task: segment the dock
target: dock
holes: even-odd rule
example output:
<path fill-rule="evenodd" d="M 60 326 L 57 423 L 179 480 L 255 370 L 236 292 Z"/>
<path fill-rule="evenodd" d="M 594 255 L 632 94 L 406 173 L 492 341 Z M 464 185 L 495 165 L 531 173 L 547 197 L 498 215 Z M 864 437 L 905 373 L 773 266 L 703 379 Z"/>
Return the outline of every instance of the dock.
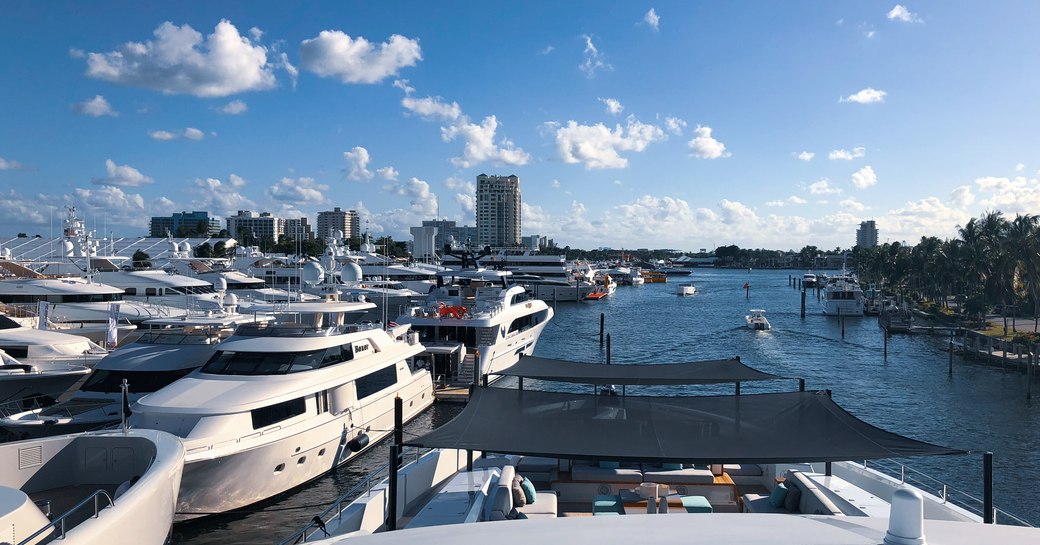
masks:
<path fill-rule="evenodd" d="M 434 391 L 434 397 L 436 402 L 458 403 L 467 403 L 469 396 L 469 384 L 464 385 L 448 385 L 444 387 L 437 387 Z"/>

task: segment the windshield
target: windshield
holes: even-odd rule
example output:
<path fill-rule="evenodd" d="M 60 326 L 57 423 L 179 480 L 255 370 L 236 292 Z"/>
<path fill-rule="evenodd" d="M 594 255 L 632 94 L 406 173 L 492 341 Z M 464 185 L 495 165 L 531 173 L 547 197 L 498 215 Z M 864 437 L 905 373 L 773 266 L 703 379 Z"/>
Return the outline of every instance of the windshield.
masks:
<path fill-rule="evenodd" d="M 348 344 L 329 348 L 303 352 L 286 352 L 282 353 L 218 351 L 200 370 L 204 373 L 226 375 L 268 375 L 287 374 L 308 371 L 350 360 L 353 356 L 352 346 Z"/>

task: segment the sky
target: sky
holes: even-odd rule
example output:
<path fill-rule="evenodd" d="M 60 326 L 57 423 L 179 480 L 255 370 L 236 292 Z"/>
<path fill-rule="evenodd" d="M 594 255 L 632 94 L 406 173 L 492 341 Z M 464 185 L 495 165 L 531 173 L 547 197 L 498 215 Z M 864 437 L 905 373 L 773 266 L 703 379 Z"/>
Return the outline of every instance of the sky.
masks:
<path fill-rule="evenodd" d="M 65 206 L 75 206 L 99 236 L 146 236 L 149 217 L 201 209 L 222 216 L 244 209 L 308 219 L 334 207 L 359 210 L 363 231 L 410 241 L 408 228 L 435 217 L 474 225 L 475 178 L 481 173 L 520 176 L 523 234 L 551 237 L 559 246 L 696 250 L 724 245 L 779 249 L 852 247 L 859 221 L 876 220 L 881 242 L 916 242 L 922 236 L 954 237 L 959 226 L 985 211 L 1040 214 L 1040 32 L 1040 2 L 650 2 L 560 1 L 405 2 L 133 1 L 47 2 L 0 0 L 0 236 L 59 234 Z"/>

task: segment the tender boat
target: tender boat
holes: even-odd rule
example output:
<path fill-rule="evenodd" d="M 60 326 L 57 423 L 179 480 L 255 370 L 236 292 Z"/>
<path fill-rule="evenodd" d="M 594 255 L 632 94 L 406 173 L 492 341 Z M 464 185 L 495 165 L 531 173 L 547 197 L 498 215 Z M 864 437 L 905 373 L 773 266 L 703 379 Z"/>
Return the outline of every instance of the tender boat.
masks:
<path fill-rule="evenodd" d="M 958 495 L 941 483 L 917 487 L 906 477 L 914 473 L 899 464 L 884 472 L 884 459 L 931 455 L 969 455 L 973 453 L 903 437 L 860 420 L 834 403 L 830 391 L 804 391 L 736 395 L 660 396 L 627 395 L 624 389 L 639 385 L 714 384 L 779 379 L 745 366 L 738 359 L 674 364 L 599 365 L 525 357 L 504 375 L 577 384 L 614 384 L 623 386 L 621 395 L 523 390 L 481 387 L 474 388 L 468 404 L 453 421 L 393 448 L 383 482 L 359 485 L 282 543 L 447 543 L 491 541 L 496 543 L 569 542 L 592 544 L 630 541 L 684 541 L 695 533 L 699 541 L 730 544 L 914 544 L 1037 543 L 1039 529 L 989 524 L 999 512 L 992 504 L 992 454 L 982 455 L 984 499 L 974 505 L 955 501 Z M 488 524 L 513 519 L 512 524 Z"/>
<path fill-rule="evenodd" d="M 184 462 L 184 447 L 178 439 L 169 434 L 153 430 L 122 430 L 59 436 L 0 444 L 0 459 L 4 460 L 4 471 L 0 472 L 0 524 L 4 529 L 4 543 L 30 544 L 51 542 L 73 545 L 111 544 L 115 545 L 164 544 L 170 534 Z"/>
<path fill-rule="evenodd" d="M 677 294 L 681 296 L 690 296 L 695 295 L 696 291 L 696 287 L 693 282 L 689 282 L 678 285 L 677 290 Z"/>
<path fill-rule="evenodd" d="M 771 325 L 765 317 L 765 310 L 759 309 L 751 309 L 746 317 L 746 322 L 749 329 L 760 331 L 769 330 L 771 329 Z"/>
<path fill-rule="evenodd" d="M 394 426 L 394 398 L 402 398 L 406 410 L 403 420 L 408 421 L 433 404 L 433 385 L 429 371 L 415 368 L 414 357 L 424 351 L 415 334 L 408 335 L 408 324 L 385 330 L 377 325 L 357 322 L 373 307 L 372 303 L 339 301 L 326 274 L 327 301 L 251 309 L 275 314 L 271 322 L 240 325 L 232 336 L 222 342 L 210 360 L 198 370 L 143 398 L 133 405 L 132 426 L 167 431 L 182 438 L 187 452 L 177 511 L 182 520 L 235 510 L 285 492 L 337 467 L 386 436 Z M 317 284 L 324 271 L 311 267 L 305 273 L 306 282 Z"/>

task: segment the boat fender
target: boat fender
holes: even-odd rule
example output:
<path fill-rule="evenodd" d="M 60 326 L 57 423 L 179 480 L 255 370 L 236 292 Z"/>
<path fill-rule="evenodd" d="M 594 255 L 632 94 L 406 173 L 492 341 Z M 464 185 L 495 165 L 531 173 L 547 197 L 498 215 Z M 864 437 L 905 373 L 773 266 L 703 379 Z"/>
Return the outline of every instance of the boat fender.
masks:
<path fill-rule="evenodd" d="M 353 452 L 358 452 L 362 450 L 369 445 L 369 436 L 363 432 L 353 439 L 347 442 L 347 447 Z"/>

